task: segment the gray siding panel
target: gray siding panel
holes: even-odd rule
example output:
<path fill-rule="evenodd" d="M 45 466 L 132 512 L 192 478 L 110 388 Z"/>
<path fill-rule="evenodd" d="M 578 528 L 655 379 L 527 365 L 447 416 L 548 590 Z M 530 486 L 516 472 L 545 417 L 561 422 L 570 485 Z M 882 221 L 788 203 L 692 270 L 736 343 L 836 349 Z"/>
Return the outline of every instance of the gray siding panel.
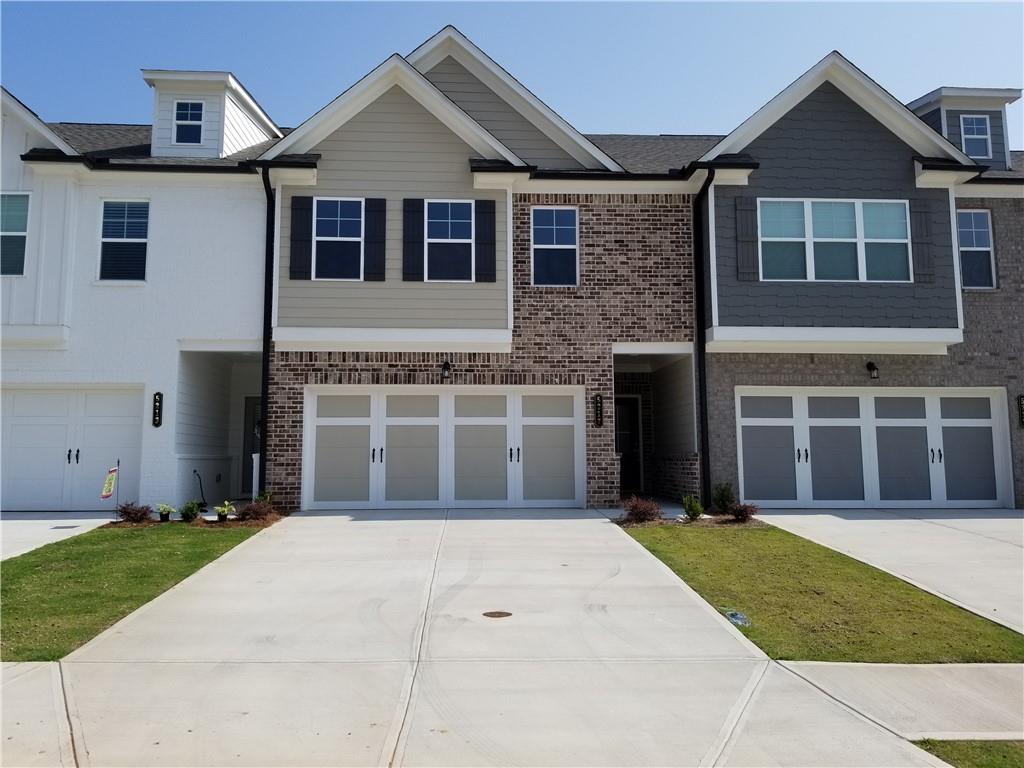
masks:
<path fill-rule="evenodd" d="M 1006 170 L 1006 145 L 1005 132 L 1003 124 L 1003 115 L 1001 111 L 972 110 L 951 110 L 946 110 L 947 126 L 949 133 L 948 138 L 958 149 L 962 149 L 960 117 L 965 114 L 974 115 L 987 115 L 989 118 L 992 148 L 992 159 L 980 159 L 976 162 L 997 169 Z"/>
<path fill-rule="evenodd" d="M 916 189 L 912 158 L 916 153 L 830 83 L 825 83 L 744 149 L 761 163 L 751 175 L 748 187 L 715 186 L 719 324 L 723 326 L 880 327 L 937 328 L 958 326 L 948 193 L 944 190 Z M 753 282 L 737 280 L 736 197 L 800 197 L 926 200 L 931 214 L 929 225 L 934 278 L 931 282 L 905 284 L 797 282 Z"/>
<path fill-rule="evenodd" d="M 584 167 L 454 59 L 448 56 L 424 74 L 434 85 L 528 164 L 536 165 L 543 168 L 578 169 Z"/>
<path fill-rule="evenodd" d="M 474 190 L 468 160 L 477 154 L 397 85 L 310 151 L 321 153 L 316 187 L 283 187 L 281 207 L 278 326 L 428 328 L 505 328 L 507 324 L 507 211 L 504 191 Z M 381 197 L 386 199 L 385 281 L 375 282 L 294 281 L 289 278 L 291 218 L 291 196 Z M 439 283 L 403 281 L 403 202 L 404 198 L 487 199 L 496 200 L 496 281 L 492 283 Z"/>
<path fill-rule="evenodd" d="M 941 114 L 941 110 L 937 108 L 918 116 L 924 122 L 938 134 L 943 135 Z"/>

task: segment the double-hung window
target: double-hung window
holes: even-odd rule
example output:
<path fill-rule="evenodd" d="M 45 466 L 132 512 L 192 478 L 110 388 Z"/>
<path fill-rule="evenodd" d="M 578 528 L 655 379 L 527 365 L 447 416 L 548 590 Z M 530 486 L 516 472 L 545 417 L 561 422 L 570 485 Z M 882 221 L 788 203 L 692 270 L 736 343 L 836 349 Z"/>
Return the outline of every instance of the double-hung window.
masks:
<path fill-rule="evenodd" d="M 534 286 L 576 286 L 578 282 L 578 209 L 562 207 L 533 207 L 532 212 L 532 277 Z"/>
<path fill-rule="evenodd" d="M 19 276 L 24 274 L 28 221 L 29 201 L 30 197 L 28 193 L 3 193 L 0 197 L 0 274 L 7 276 Z"/>
<path fill-rule="evenodd" d="M 991 133 L 989 115 L 960 115 L 962 151 L 971 158 L 982 159 L 992 158 Z"/>
<path fill-rule="evenodd" d="M 475 280 L 474 257 L 474 205 L 472 201 L 460 200 L 427 200 L 425 206 L 426 227 L 425 248 L 425 277 L 427 281 L 469 282 Z"/>
<path fill-rule="evenodd" d="M 149 203 L 145 201 L 104 201 L 101 236 L 101 247 L 100 280 L 125 281 L 141 281 L 146 279 L 146 267 L 148 236 Z"/>
<path fill-rule="evenodd" d="M 345 280 L 358 281 L 363 279 L 364 231 L 364 200 L 360 198 L 324 198 L 316 197 L 314 211 L 313 280 Z"/>
<path fill-rule="evenodd" d="M 995 288 L 994 258 L 990 212 L 986 210 L 957 210 L 958 234 L 962 284 L 963 288 Z"/>
<path fill-rule="evenodd" d="M 202 143 L 202 129 L 204 106 L 202 101 L 175 101 L 174 144 L 198 145 Z"/>
<path fill-rule="evenodd" d="M 911 280 L 909 224 L 909 207 L 906 201 L 810 200 L 781 200 L 763 199 L 758 202 L 761 275 L 762 280 L 863 281 L 886 281 L 905 282 Z"/>

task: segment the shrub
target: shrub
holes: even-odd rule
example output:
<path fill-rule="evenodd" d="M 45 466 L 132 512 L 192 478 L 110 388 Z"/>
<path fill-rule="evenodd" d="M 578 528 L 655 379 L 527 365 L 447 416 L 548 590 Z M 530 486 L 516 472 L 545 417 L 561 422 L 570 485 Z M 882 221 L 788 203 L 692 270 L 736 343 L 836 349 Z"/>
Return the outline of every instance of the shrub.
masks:
<path fill-rule="evenodd" d="M 246 505 L 237 512 L 237 519 L 244 521 L 257 520 L 264 520 L 277 514 L 277 512 L 269 501 L 258 499 Z"/>
<path fill-rule="evenodd" d="M 661 519 L 661 509 L 657 502 L 650 499 L 641 498 L 634 495 L 624 501 L 624 507 L 626 511 L 625 522 L 630 523 L 643 523 L 657 521 Z"/>
<path fill-rule="evenodd" d="M 130 523 L 142 523 L 150 520 L 153 512 L 152 508 L 147 505 L 138 505 L 132 502 L 126 502 L 117 507 L 117 514 L 120 520 Z"/>
<path fill-rule="evenodd" d="M 691 495 L 684 496 L 682 503 L 685 515 L 691 521 L 696 521 L 701 517 L 704 511 L 701 503 L 699 499 Z"/>
<path fill-rule="evenodd" d="M 193 522 L 200 514 L 202 507 L 201 503 L 195 500 L 191 500 L 182 505 L 178 511 L 181 520 L 187 523 Z"/>
<path fill-rule="evenodd" d="M 746 522 L 750 520 L 752 516 L 759 512 L 759 508 L 755 505 L 734 503 L 728 511 L 737 522 Z"/>
<path fill-rule="evenodd" d="M 714 513 L 720 515 L 729 514 L 731 509 L 736 504 L 736 498 L 730 483 L 721 483 L 714 486 L 712 490 L 712 505 Z"/>
<path fill-rule="evenodd" d="M 218 516 L 218 518 L 225 518 L 235 513 L 236 509 L 234 504 L 229 500 L 225 500 L 222 505 L 215 506 L 214 509 Z"/>

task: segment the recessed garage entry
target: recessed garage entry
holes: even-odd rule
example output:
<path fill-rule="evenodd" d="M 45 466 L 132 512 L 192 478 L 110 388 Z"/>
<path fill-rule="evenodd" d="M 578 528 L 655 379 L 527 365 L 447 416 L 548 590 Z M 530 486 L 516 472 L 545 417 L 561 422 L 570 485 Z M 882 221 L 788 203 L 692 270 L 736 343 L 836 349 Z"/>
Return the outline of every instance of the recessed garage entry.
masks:
<path fill-rule="evenodd" d="M 319 386 L 306 389 L 303 458 L 302 506 L 307 509 L 431 507 L 583 506 L 585 499 L 584 397 L 582 388 L 427 387 L 413 386 L 364 388 L 345 386 Z"/>
<path fill-rule="evenodd" d="M 1009 507 L 1013 504 L 1006 393 L 999 389 L 813 388 L 809 389 L 736 387 L 738 459 L 742 499 L 766 507 L 878 507 Z"/>

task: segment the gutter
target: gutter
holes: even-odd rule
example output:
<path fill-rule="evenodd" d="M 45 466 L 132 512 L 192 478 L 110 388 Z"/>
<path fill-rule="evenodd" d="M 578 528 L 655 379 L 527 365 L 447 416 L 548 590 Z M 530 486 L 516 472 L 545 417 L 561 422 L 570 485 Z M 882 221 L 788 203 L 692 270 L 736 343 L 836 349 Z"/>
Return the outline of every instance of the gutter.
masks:
<path fill-rule="evenodd" d="M 708 167 L 706 177 L 693 201 L 694 278 L 695 282 L 695 340 L 694 353 L 698 384 L 700 447 L 699 467 L 700 471 L 700 487 L 702 503 L 707 504 L 711 497 L 709 441 L 709 424 L 707 395 L 706 336 L 705 308 L 706 300 L 704 282 L 704 232 L 702 206 L 707 199 L 707 191 L 715 179 L 715 167 Z M 708 253 L 708 258 L 715 258 L 715 254 Z"/>
<path fill-rule="evenodd" d="M 270 181 L 270 167 L 264 166 L 260 171 L 266 198 L 265 244 L 263 328 L 261 366 L 260 437 L 260 456 L 257 492 L 261 494 L 266 492 L 269 396 L 270 359 L 271 355 L 273 286 L 275 222 L 275 193 Z"/>

